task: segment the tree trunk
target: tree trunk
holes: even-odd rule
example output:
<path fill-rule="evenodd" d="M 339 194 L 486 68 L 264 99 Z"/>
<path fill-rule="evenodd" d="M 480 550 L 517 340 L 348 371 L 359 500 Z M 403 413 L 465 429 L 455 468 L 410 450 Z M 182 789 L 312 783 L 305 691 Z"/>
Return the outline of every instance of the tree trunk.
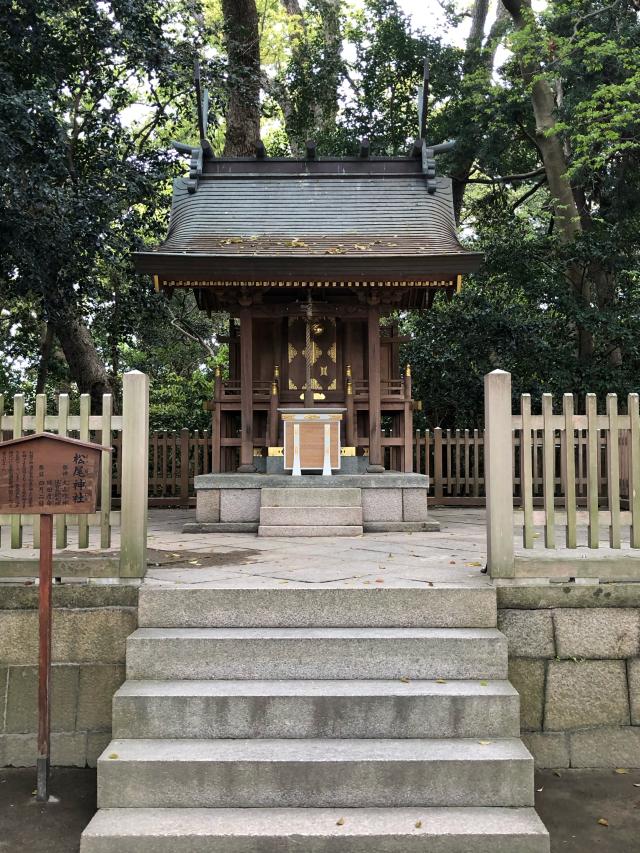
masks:
<path fill-rule="evenodd" d="M 51 323 L 45 323 L 40 348 L 40 357 L 37 376 L 35 393 L 40 394 L 44 393 L 53 346 L 54 338 L 54 331 Z"/>
<path fill-rule="evenodd" d="M 76 314 L 73 308 L 67 306 L 61 310 L 57 310 L 50 315 L 50 323 L 59 341 L 71 374 L 81 393 L 90 393 L 92 402 L 92 412 L 97 414 L 102 411 L 102 394 L 113 393 L 113 388 L 104 363 L 95 346 L 89 330 Z"/>
<path fill-rule="evenodd" d="M 315 9 L 321 20 L 324 57 L 319 71 L 313 78 L 306 81 L 308 92 L 308 107 L 303 122 L 296 113 L 292 100 L 284 82 L 278 80 L 271 88 L 271 93 L 282 109 L 290 148 L 295 157 L 303 154 L 306 141 L 319 135 L 330 136 L 335 129 L 338 110 L 338 91 L 343 71 L 341 19 L 341 0 L 316 0 Z M 281 0 L 283 7 L 289 15 L 299 17 L 302 31 L 300 38 L 296 39 L 292 48 L 292 60 L 303 66 L 309 52 L 307 29 L 303 11 L 298 0 Z"/>
<path fill-rule="evenodd" d="M 254 156 L 260 137 L 260 54 L 258 16 L 255 0 L 222 0 L 224 27 L 228 57 L 228 96 L 226 112 L 226 137 L 224 151 L 225 156 Z"/>
<path fill-rule="evenodd" d="M 535 137 L 543 162 L 554 209 L 554 228 L 562 245 L 571 244 L 583 230 L 583 223 L 569 178 L 567 158 L 559 135 L 553 132 L 556 126 L 556 104 L 553 89 L 547 80 L 539 76 L 540 64 L 526 58 L 519 62 L 524 83 L 531 87 L 531 100 L 536 124 Z M 591 297 L 591 278 L 587 270 L 583 270 L 576 264 L 570 264 L 566 272 L 577 299 L 581 304 L 589 304 Z M 523 30 L 534 20 L 530 0 L 501 0 L 512 18 L 516 29 Z M 582 361 L 588 360 L 593 352 L 594 345 L 592 332 L 578 325 L 577 330 L 577 342 L 578 358 Z"/>
<path fill-rule="evenodd" d="M 489 8 L 489 0 L 475 0 L 471 14 L 472 22 L 465 48 L 465 54 L 463 62 L 463 82 L 482 66 L 486 70 L 488 86 L 492 71 L 499 39 L 507 17 L 506 9 L 502 6 L 498 6 L 496 17 L 485 42 L 484 34 Z M 477 154 L 478 140 L 472 140 L 463 148 L 453 152 L 452 177 L 452 188 L 455 219 L 459 223 L 466 187 Z"/>

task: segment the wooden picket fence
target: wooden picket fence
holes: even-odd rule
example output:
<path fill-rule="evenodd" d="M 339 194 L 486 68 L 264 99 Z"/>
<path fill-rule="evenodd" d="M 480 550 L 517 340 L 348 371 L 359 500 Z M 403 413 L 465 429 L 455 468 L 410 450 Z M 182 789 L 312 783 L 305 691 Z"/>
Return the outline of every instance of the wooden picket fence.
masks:
<path fill-rule="evenodd" d="M 101 415 L 91 414 L 91 395 L 81 394 L 76 407 L 78 414 L 71 414 L 72 402 L 68 394 L 58 394 L 54 413 L 50 413 L 46 394 L 36 395 L 34 415 L 26 413 L 24 394 L 14 395 L 12 412 L 5 412 L 5 398 L 0 394 L 0 441 L 44 431 L 118 448 L 118 454 L 102 453 L 98 511 L 88 515 L 70 514 L 55 516 L 55 547 L 60 550 L 68 547 L 70 530 L 75 529 L 78 549 L 84 550 L 90 547 L 90 528 L 99 528 L 99 548 L 105 550 L 112 548 L 112 527 L 120 527 L 120 554 L 89 561 L 64 560 L 64 571 L 59 567 L 60 574 L 95 576 L 142 576 L 146 570 L 146 556 L 148 441 L 148 376 L 133 370 L 123 376 L 123 415 L 114 415 L 111 395 L 103 394 Z M 14 549 L 25 548 L 24 532 L 27 527 L 32 531 L 29 545 L 37 548 L 39 544 L 39 527 L 36 516 L 0 513 L 0 545 Z M 31 560 L 12 558 L 0 560 L 0 576 L 13 577 L 37 574 L 37 564 Z M 113 510 L 114 472 L 116 467 L 121 511 Z M 3 528 L 10 535 L 3 537 Z"/>
<path fill-rule="evenodd" d="M 628 394 L 626 415 L 619 412 L 617 395 L 607 394 L 605 413 L 599 415 L 596 394 L 586 394 L 584 414 L 576 414 L 574 394 L 563 394 L 561 412 L 554 411 L 552 394 L 543 394 L 540 414 L 532 414 L 531 396 L 522 394 L 519 413 L 512 415 L 510 374 L 497 370 L 485 378 L 486 467 L 489 568 L 493 577 L 520 577 L 557 576 L 627 578 L 640 575 L 640 530 L 640 414 L 638 394 Z M 514 552 L 513 526 L 521 527 L 523 555 Z M 606 528 L 609 551 L 599 559 L 594 552 L 602 546 L 601 529 Z M 518 482 L 518 512 L 513 512 L 514 482 Z M 536 509 L 536 494 L 541 491 L 541 509 Z M 514 447 L 510 459 L 504 448 L 510 444 Z M 562 560 L 556 555 L 558 546 L 563 549 Z"/>
<path fill-rule="evenodd" d="M 437 429 L 431 430 L 416 430 L 414 441 L 414 472 L 430 475 L 431 480 L 429 492 L 432 505 L 455 506 L 485 506 L 484 429 Z M 190 431 L 185 428 L 179 431 L 154 431 L 149 437 L 149 483 L 148 502 L 151 507 L 187 507 L 195 505 L 194 477 L 211 471 L 212 449 L 210 432 L 204 431 Z M 544 472 L 543 455 L 544 445 L 542 430 L 532 431 L 532 485 L 534 504 L 543 502 Z M 586 459 L 587 439 L 586 430 L 576 431 L 576 444 L 579 449 L 576 466 L 576 495 L 579 503 L 586 502 L 587 478 Z M 112 498 L 114 506 L 118 506 L 121 498 L 120 433 L 113 435 L 113 465 Z M 514 501 L 519 504 L 521 498 L 520 457 L 520 434 L 514 433 L 512 443 L 512 476 Z M 599 494 L 605 497 L 607 490 L 607 468 L 604 463 L 607 439 L 604 435 L 599 438 L 598 471 Z M 626 432 L 621 431 L 620 458 L 622 496 L 628 495 Z M 562 473 L 558 472 L 555 483 L 561 487 Z M 385 459 L 385 467 L 391 467 L 391 455 Z M 559 450 L 559 437 L 555 438 Z"/>

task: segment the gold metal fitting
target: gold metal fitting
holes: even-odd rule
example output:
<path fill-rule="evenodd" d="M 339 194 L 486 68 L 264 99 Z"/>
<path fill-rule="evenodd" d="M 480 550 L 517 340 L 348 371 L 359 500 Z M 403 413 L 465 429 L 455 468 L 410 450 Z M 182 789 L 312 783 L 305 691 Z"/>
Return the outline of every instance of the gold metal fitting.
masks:
<path fill-rule="evenodd" d="M 280 369 L 278 365 L 276 364 L 274 368 L 274 379 L 276 379 L 277 380 L 280 376 Z"/>
<path fill-rule="evenodd" d="M 271 394 L 275 396 L 276 395 L 278 394 L 278 385 L 276 381 L 273 381 L 271 387 Z"/>
<path fill-rule="evenodd" d="M 347 381 L 346 389 L 346 393 L 349 395 L 353 395 L 353 386 L 350 377 Z"/>
<path fill-rule="evenodd" d="M 409 363 L 407 363 L 405 370 L 405 374 L 408 378 L 409 377 L 411 376 L 411 367 Z"/>
<path fill-rule="evenodd" d="M 346 376 L 347 378 L 351 378 L 352 374 L 351 369 L 351 365 L 347 365 L 346 368 Z"/>
<path fill-rule="evenodd" d="M 215 376 L 216 378 L 220 378 L 221 376 L 221 369 L 219 365 L 216 365 L 215 370 Z"/>

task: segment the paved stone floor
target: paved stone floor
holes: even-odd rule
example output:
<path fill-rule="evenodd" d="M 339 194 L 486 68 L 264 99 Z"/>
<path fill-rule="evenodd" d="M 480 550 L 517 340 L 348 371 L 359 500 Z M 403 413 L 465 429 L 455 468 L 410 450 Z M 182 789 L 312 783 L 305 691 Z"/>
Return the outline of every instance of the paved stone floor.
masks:
<path fill-rule="evenodd" d="M 273 585 L 286 582 L 352 584 L 422 585 L 441 582 L 475 586 L 489 583 L 481 571 L 486 562 L 484 510 L 455 509 L 435 509 L 431 517 L 441 522 L 440 532 L 367 534 L 359 537 L 301 539 L 297 538 L 261 538 L 254 534 L 182 534 L 184 522 L 195 520 L 195 510 L 154 509 L 149 512 L 148 542 L 151 563 L 147 575 L 146 583 L 173 583 Z M 8 549 L 8 531 L 4 529 L 0 557 L 36 557 L 38 553 L 31 548 L 31 531 L 25 527 L 24 542 L 26 547 L 18 551 Z M 99 531 L 91 529 L 90 551 L 99 548 Z M 69 548 L 76 552 L 77 538 L 74 528 L 69 529 Z M 114 529 L 112 546 L 115 551 L 119 544 L 119 531 Z M 152 565 L 156 558 L 163 566 Z"/>
<path fill-rule="evenodd" d="M 637 853 L 640 834 L 640 788 L 633 786 L 640 783 L 640 770 L 621 775 L 611 771 L 574 771 L 541 771 L 536 774 L 536 808 L 551 834 L 551 853 Z M 95 811 L 95 770 L 59 769 L 53 771 L 52 790 L 57 800 L 47 805 L 37 803 L 32 795 L 34 784 L 34 771 L 30 769 L 0 769 L 0 853 L 78 853 L 80 834 Z M 607 820 L 608 826 L 598 824 L 599 819 Z"/>
<path fill-rule="evenodd" d="M 368 533 L 360 537 L 302 539 L 298 538 L 262 538 L 252 533 L 182 534 L 184 522 L 195 520 L 195 510 L 153 509 L 149 512 L 148 540 L 151 564 L 157 559 L 164 567 L 150 566 L 147 582 L 156 583 L 186 582 L 201 583 L 231 582 L 265 584 L 284 582 L 353 584 L 381 582 L 404 585 L 444 582 L 483 586 L 487 581 L 481 570 L 486 564 L 485 510 L 481 508 L 435 507 L 430 510 L 430 518 L 440 522 L 441 531 L 424 533 Z M 37 552 L 31 548 L 31 529 L 24 528 L 24 549 L 12 550 L 9 546 L 9 529 L 4 527 L 0 540 L 0 559 L 37 557 Z M 635 562 L 637 552 L 629 551 L 628 528 L 622 530 L 622 549 L 616 552 L 607 547 L 608 528 L 601 527 L 599 557 L 621 557 Z M 564 528 L 557 526 L 556 531 L 557 546 L 553 556 L 587 557 L 594 552 L 584 547 L 586 528 L 579 528 L 579 550 L 570 552 L 562 547 Z M 532 555 L 532 551 L 523 551 L 520 529 L 514 529 L 515 553 Z M 89 551 L 99 551 L 99 529 L 91 528 Z M 69 528 L 69 550 L 78 555 L 76 529 Z M 542 532 L 534 533 L 534 551 L 540 553 L 544 547 Z M 119 548 L 119 530 L 114 528 L 112 538 L 112 551 Z"/>
<path fill-rule="evenodd" d="M 182 525 L 192 514 L 174 511 L 169 519 L 152 512 L 149 534 L 149 547 L 171 551 L 177 555 L 188 549 L 190 559 L 181 567 L 149 567 L 146 583 L 245 584 L 262 586 L 288 583 L 346 585 L 382 584 L 407 586 L 440 583 L 467 585 L 486 585 L 488 581 L 481 571 L 486 562 L 483 512 L 463 510 L 434 511 L 442 526 L 441 532 L 366 534 L 360 537 L 302 539 L 298 538 L 263 538 L 250 534 L 181 534 Z"/>

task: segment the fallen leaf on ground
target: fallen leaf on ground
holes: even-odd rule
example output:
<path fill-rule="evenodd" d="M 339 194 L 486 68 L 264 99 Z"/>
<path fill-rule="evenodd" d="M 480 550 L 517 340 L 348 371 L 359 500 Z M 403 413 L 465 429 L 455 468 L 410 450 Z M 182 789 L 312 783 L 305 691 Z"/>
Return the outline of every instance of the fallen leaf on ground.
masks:
<path fill-rule="evenodd" d="M 384 579 L 380 578 L 379 578 L 375 580 L 375 583 L 384 583 Z"/>
<path fill-rule="evenodd" d="M 415 824 L 415 828 L 422 828 L 422 824 L 423 825 L 421 820 L 417 820 Z"/>
<path fill-rule="evenodd" d="M 112 753 L 110 754 L 109 754 L 108 758 L 113 760 L 114 759 L 118 759 L 119 757 L 120 756 L 116 753 Z"/>
<path fill-rule="evenodd" d="M 470 567 L 481 567 L 482 565 L 483 564 L 479 561 L 474 561 L 470 562 L 467 562 L 466 565 Z"/>
<path fill-rule="evenodd" d="M 410 683 L 410 679 L 406 676 L 402 676 L 399 680 L 403 683 Z"/>
<path fill-rule="evenodd" d="M 435 683 L 443 684 L 447 683 L 445 679 L 441 678 L 437 678 L 435 681 L 437 682 Z"/>
<path fill-rule="evenodd" d="M 628 774 L 629 772 L 629 770 L 625 768 L 616 768 L 615 771 L 616 774 Z"/>
<path fill-rule="evenodd" d="M 479 682 L 480 684 L 480 686 L 487 687 L 488 685 L 488 681 L 484 680 L 483 680 Z"/>
<path fill-rule="evenodd" d="M 481 740 L 477 742 L 480 743 L 478 744 L 485 746 L 483 745 L 488 745 L 492 744 L 492 741 L 488 740 Z"/>
<path fill-rule="evenodd" d="M 609 826 L 609 824 L 608 820 L 604 818 L 599 818 L 601 819 L 598 819 L 597 823 L 602 826 L 607 827 Z"/>
<path fill-rule="evenodd" d="M 340 817 L 336 823 L 336 825 L 340 826 L 344 825 L 345 821 L 344 817 Z"/>

